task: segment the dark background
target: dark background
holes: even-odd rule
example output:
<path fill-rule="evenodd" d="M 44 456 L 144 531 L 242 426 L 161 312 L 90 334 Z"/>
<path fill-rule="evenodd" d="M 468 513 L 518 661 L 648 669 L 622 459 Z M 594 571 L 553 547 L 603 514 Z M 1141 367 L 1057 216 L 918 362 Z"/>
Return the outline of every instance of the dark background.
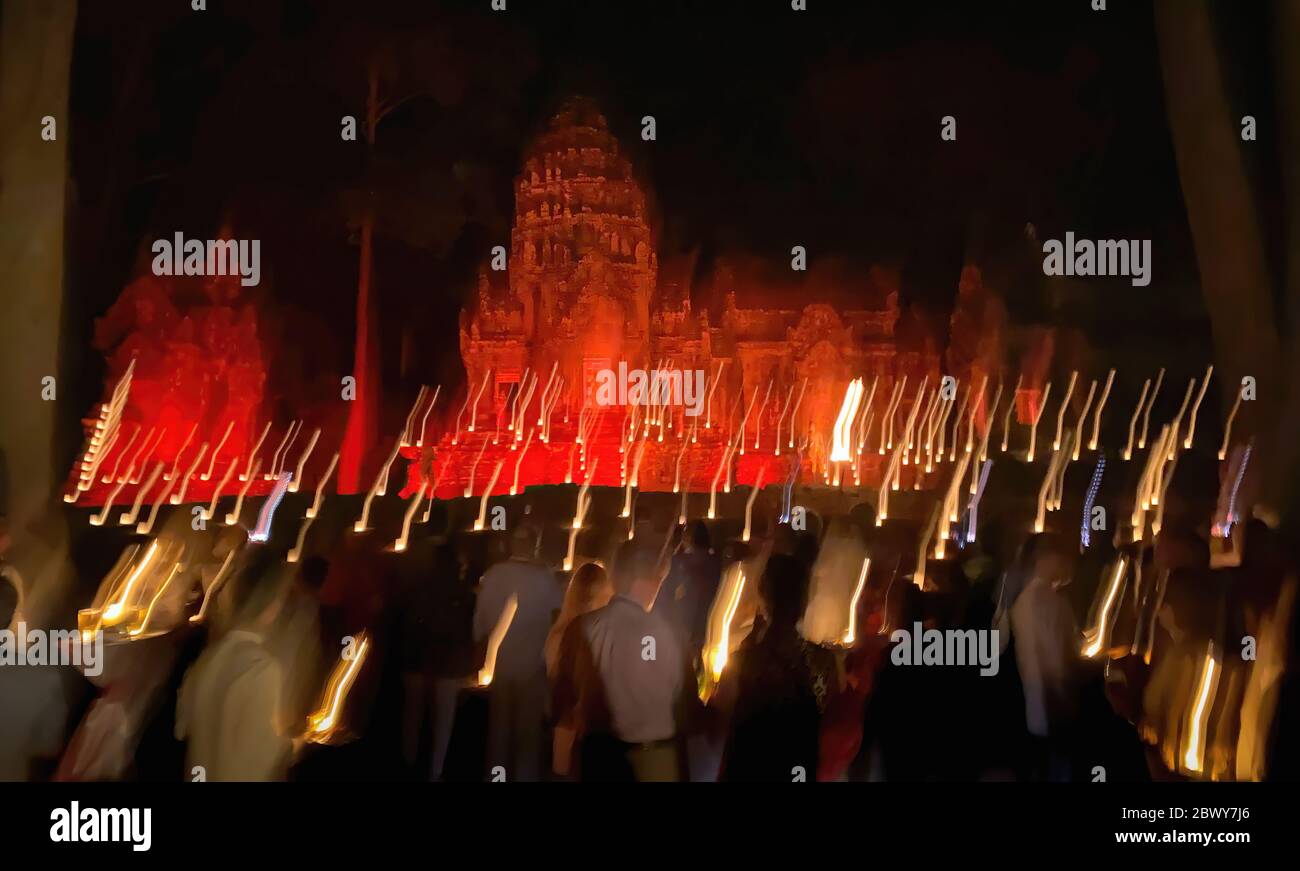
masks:
<path fill-rule="evenodd" d="M 942 334 L 963 261 L 981 263 L 987 283 L 1005 296 L 1013 323 L 1067 324 L 1086 330 L 1094 343 L 1209 341 L 1165 115 L 1150 5 L 1120 0 L 1095 13 L 1087 0 L 924 3 L 810 2 L 810 11 L 792 12 L 788 2 L 581 2 L 509 0 L 507 12 L 492 12 L 488 0 L 347 3 L 330 0 L 210 0 L 204 13 L 182 0 L 122 3 L 86 2 L 79 11 L 72 85 L 70 283 L 66 356 L 88 408 L 102 389 L 101 355 L 88 350 L 93 322 L 149 261 L 141 256 L 152 239 L 180 232 L 207 239 L 226 221 L 235 237 L 262 239 L 261 332 L 272 404 L 330 388 L 351 368 L 358 255 L 356 227 L 360 204 L 369 196 L 379 214 L 374 263 L 385 384 L 454 383 L 461 377 L 455 319 L 492 244 L 507 244 L 513 215 L 512 184 L 525 144 L 565 95 L 595 96 L 647 185 L 661 263 L 698 252 L 697 279 L 705 282 L 718 257 L 752 256 L 784 269 L 792 244 L 806 245 L 811 261 L 830 257 L 902 267 L 902 297 Z M 1126 279 L 1089 281 L 1085 294 L 1047 294 L 1029 224 L 1039 237 L 1150 238 L 1155 252 L 1151 287 L 1133 289 Z M 394 104 L 379 124 L 375 148 L 339 139 L 341 115 L 365 121 L 366 70 L 381 67 L 381 102 Z M 940 117 L 957 118 L 958 141 L 939 140 Z M 656 117 L 658 141 L 640 142 L 641 116 Z M 1267 26 L 1249 18 L 1230 25 L 1242 32 Z M 1247 108 L 1267 127 L 1268 105 Z M 1249 58 L 1232 74 L 1252 76 Z"/>

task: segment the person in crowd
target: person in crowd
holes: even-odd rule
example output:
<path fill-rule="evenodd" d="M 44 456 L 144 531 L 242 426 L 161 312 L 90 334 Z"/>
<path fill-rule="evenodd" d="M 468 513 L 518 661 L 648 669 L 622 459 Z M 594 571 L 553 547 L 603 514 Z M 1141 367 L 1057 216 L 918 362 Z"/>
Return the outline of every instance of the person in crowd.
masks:
<path fill-rule="evenodd" d="M 573 770 L 572 759 L 573 750 L 582 728 L 575 715 L 583 708 L 581 702 L 565 703 L 576 689 L 577 665 L 585 642 L 583 616 L 608 604 L 613 595 L 613 587 L 603 566 L 596 562 L 586 562 L 574 573 L 567 588 L 560 614 L 547 637 L 545 648 L 547 675 L 553 689 L 553 709 L 556 713 L 552 745 L 552 771 L 560 777 L 570 776 Z"/>
<path fill-rule="evenodd" d="M 616 553 L 612 577 L 614 595 L 606 605 L 587 614 L 580 620 L 584 644 L 579 646 L 575 667 L 575 689 L 567 695 L 557 691 L 557 719 L 575 718 L 584 728 L 579 755 L 580 776 L 584 780 L 678 781 L 684 778 L 683 752 L 681 739 L 689 667 L 672 623 L 650 610 L 666 569 L 658 547 L 645 542 L 643 537 L 624 542 Z"/>
<path fill-rule="evenodd" d="M 729 669 L 735 683 L 735 701 L 731 730 L 724 757 L 723 779 L 730 781 L 789 780 L 793 777 L 815 778 L 818 769 L 820 721 L 828 700 L 837 687 L 834 653 L 807 642 L 799 633 L 798 624 L 806 609 L 809 580 L 806 564 L 797 558 L 773 553 L 759 580 L 759 616 L 754 629 L 737 650 Z"/>
<path fill-rule="evenodd" d="M 468 536 L 453 536 L 439 548 L 435 561 L 434 602 L 430 624 L 430 644 L 429 661 L 433 683 L 432 704 L 433 745 L 431 749 L 430 780 L 442 780 L 461 690 L 475 673 L 476 662 L 472 625 L 475 608 L 475 588 L 479 575 L 465 546 Z"/>
<path fill-rule="evenodd" d="M 430 526 L 441 531 L 418 541 L 406 554 L 400 617 L 401 626 L 404 694 L 403 749 L 405 763 L 411 771 L 418 761 L 423 737 L 428 739 L 429 756 L 424 760 L 429 781 L 442 779 L 461 689 L 467 685 L 476 668 L 472 628 L 475 602 L 474 587 L 479 577 L 471 574 L 469 555 L 464 546 L 468 537 L 451 532 L 445 510 L 435 503 Z"/>
<path fill-rule="evenodd" d="M 282 719 L 284 687 L 282 669 L 269 644 L 282 614 L 286 594 L 284 573 L 279 570 L 283 557 L 264 544 L 248 551 L 235 581 L 234 597 L 236 612 L 234 627 L 205 651 L 186 675 L 177 703 L 176 737 L 187 742 L 186 767 L 190 776 L 212 781 L 264 781 L 284 779 L 297 741 Z"/>
<path fill-rule="evenodd" d="M 0 666 L 0 725 L 0 782 L 29 780 L 36 776 L 39 768 L 57 757 L 65 742 L 69 691 L 60 675 L 67 671 L 54 666 Z M 0 630 L 18 623 L 19 589 L 3 572 L 3 555 L 7 542 L 4 520 L 0 517 Z"/>
<path fill-rule="evenodd" d="M 703 521 L 697 520 L 690 524 L 683 539 L 680 552 L 674 555 L 667 575 L 654 603 L 653 610 L 671 621 L 691 652 L 697 656 L 704 643 L 709 609 L 719 585 L 722 566 L 721 558 L 712 550 L 708 529 Z"/>
<path fill-rule="evenodd" d="M 513 596 L 516 602 L 515 612 L 498 650 L 489 695 L 488 769 L 503 766 L 510 780 L 534 781 L 542 776 L 543 739 L 547 697 L 544 650 L 546 637 L 563 602 L 563 593 L 552 572 L 536 560 L 538 538 L 535 529 L 527 523 L 516 525 L 510 537 L 510 558 L 494 565 L 484 574 L 474 612 L 473 635 L 476 643 L 484 646 Z"/>
<path fill-rule="evenodd" d="M 286 673 L 284 722 L 301 725 L 314 707 L 327 673 L 325 652 L 322 648 L 319 595 L 328 573 L 329 562 L 318 554 L 303 558 L 289 586 L 277 646 Z"/>
<path fill-rule="evenodd" d="M 1081 630 L 1065 589 L 1072 579 L 1072 566 L 1063 546 L 1046 535 L 1038 535 L 1027 541 L 1020 561 L 1022 588 L 1009 607 L 1009 623 L 1015 642 L 1015 657 L 1024 690 L 1026 724 L 1030 734 L 1037 739 L 1040 749 L 1036 774 L 1040 779 L 1068 780 L 1071 772 L 1070 746 L 1072 727 L 1077 716 L 1081 677 L 1079 661 Z"/>

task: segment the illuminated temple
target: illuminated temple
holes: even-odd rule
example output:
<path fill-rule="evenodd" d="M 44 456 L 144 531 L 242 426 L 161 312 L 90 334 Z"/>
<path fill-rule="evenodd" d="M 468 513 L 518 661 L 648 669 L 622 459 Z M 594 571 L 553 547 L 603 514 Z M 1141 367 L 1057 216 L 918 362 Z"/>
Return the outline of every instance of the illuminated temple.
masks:
<path fill-rule="evenodd" d="M 812 256 L 809 271 L 795 271 L 789 260 L 717 257 L 704 278 L 697 278 L 696 257 L 660 262 L 645 191 L 595 105 L 576 98 L 563 105 L 527 149 L 514 185 L 516 209 L 509 249 L 492 251 L 461 317 L 458 340 L 467 378 L 462 386 L 443 385 L 436 411 L 421 394 L 402 434 L 386 433 L 368 454 L 366 481 L 382 469 L 391 444 L 407 461 L 405 497 L 431 479 L 440 498 L 482 492 L 495 472 L 494 494 L 535 485 L 590 481 L 597 486 L 622 486 L 632 477 L 639 489 L 700 491 L 788 479 L 797 457 L 802 484 L 835 483 L 827 463 L 835 420 L 850 381 L 860 377 L 876 391 L 862 406 L 879 427 L 897 381 L 907 378 L 895 415 L 900 425 L 924 377 L 934 389 L 941 366 L 932 329 L 899 309 L 900 271 L 879 265 L 864 271 Z M 343 423 L 337 408 L 294 408 L 303 420 L 268 419 L 262 401 L 265 373 L 257 340 L 258 304 L 233 281 L 140 275 L 97 325 L 97 341 L 109 366 L 104 399 L 86 420 L 87 448 L 70 473 L 64 499 L 86 505 L 167 499 L 209 500 L 221 495 L 268 493 L 273 477 L 292 470 L 313 487 L 325 471 Z M 596 402 L 597 373 L 626 369 L 702 372 L 707 398 L 697 418 L 678 405 L 650 412 Z M 996 370 L 998 342 L 988 343 L 990 301 L 973 266 L 964 272 L 947 369 L 965 381 Z M 880 478 L 879 432 L 864 428 L 866 446 L 848 484 L 874 485 Z M 389 406 L 412 400 L 392 394 L 381 398 Z M 256 460 L 263 464 L 261 475 L 247 476 Z"/>
<path fill-rule="evenodd" d="M 647 198 L 604 118 L 588 100 L 566 102 L 528 149 L 514 184 L 516 208 L 507 269 L 483 269 L 476 292 L 462 317 L 460 343 L 470 396 L 460 426 L 476 430 L 445 446 L 463 454 L 512 419 L 520 394 L 528 398 L 528 378 L 539 378 L 525 426 L 537 426 L 540 396 L 554 371 L 557 384 L 550 443 L 537 451 L 553 459 L 526 457 L 530 482 L 562 482 L 568 474 L 568 455 L 582 408 L 592 409 L 596 374 L 624 362 L 630 368 L 704 371 L 710 399 L 682 476 L 692 487 L 707 486 L 728 428 L 749 412 L 747 452 L 737 473 L 742 479 L 757 454 L 775 459 L 776 426 L 783 424 L 783 441 L 807 435 L 836 414 L 849 379 L 879 377 L 877 393 L 883 403 L 903 362 L 920 371 L 937 369 L 937 358 L 900 360 L 894 334 L 899 318 L 897 270 L 873 269 L 853 287 L 837 289 L 857 304 L 840 308 L 818 299 L 816 283 L 778 263 L 791 277 L 774 279 L 749 263 L 720 262 L 709 285 L 691 294 L 693 262 L 661 266 L 647 216 Z M 656 433 L 637 484 L 644 489 L 671 488 L 676 476 L 676 450 L 660 449 Z M 675 408 L 665 426 L 666 435 L 687 437 L 692 420 Z M 614 440 L 626 409 L 607 409 L 618 418 L 603 425 Z M 597 484 L 622 478 L 619 467 L 597 471 Z M 485 448 L 483 463 L 490 469 L 493 444 Z M 810 456 L 820 450 L 813 431 Z"/>

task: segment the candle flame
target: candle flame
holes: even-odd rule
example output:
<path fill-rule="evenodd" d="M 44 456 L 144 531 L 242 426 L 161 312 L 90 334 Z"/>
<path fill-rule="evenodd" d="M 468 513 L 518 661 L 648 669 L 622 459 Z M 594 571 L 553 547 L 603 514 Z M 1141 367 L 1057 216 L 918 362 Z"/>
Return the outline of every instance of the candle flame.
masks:
<path fill-rule="evenodd" d="M 512 594 L 506 603 L 489 637 L 484 666 L 478 671 L 478 684 L 485 687 L 490 685 L 494 677 L 495 667 L 499 649 L 505 638 L 516 614 L 518 602 L 517 595 Z"/>

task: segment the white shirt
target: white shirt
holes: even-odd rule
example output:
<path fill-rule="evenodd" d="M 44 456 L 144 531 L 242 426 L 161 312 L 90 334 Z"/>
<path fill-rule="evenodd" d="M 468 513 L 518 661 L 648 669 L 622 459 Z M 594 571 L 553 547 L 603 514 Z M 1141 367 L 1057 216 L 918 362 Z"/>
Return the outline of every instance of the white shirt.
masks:
<path fill-rule="evenodd" d="M 647 612 L 641 604 L 624 595 L 616 595 L 609 604 L 584 616 L 584 628 L 594 664 L 601 680 L 614 732 L 620 740 L 630 743 L 646 743 L 671 738 L 677 733 L 676 712 L 685 681 L 685 664 L 682 646 L 671 623 L 660 615 Z"/>
<path fill-rule="evenodd" d="M 475 641 L 480 642 L 490 635 L 511 596 L 517 596 L 517 608 L 497 653 L 495 672 L 496 678 L 545 680 L 544 644 L 555 616 L 563 601 L 563 591 L 550 570 L 539 564 L 514 558 L 492 565 L 484 575 L 477 600 L 473 624 Z"/>
<path fill-rule="evenodd" d="M 1016 599 L 1010 610 L 1010 620 L 1016 645 L 1015 652 L 1024 690 L 1027 727 L 1031 734 L 1047 738 L 1073 717 L 1076 707 L 1078 649 L 1081 637 L 1069 601 L 1044 578 L 1035 576 Z"/>
<path fill-rule="evenodd" d="M 187 674 L 178 697 L 176 738 L 188 741 L 186 776 L 192 776 L 193 766 L 202 766 L 207 781 L 256 781 L 279 780 L 285 776 L 292 742 L 278 733 L 275 722 L 280 711 L 282 683 L 280 667 L 257 633 L 234 629 L 204 653 Z"/>

